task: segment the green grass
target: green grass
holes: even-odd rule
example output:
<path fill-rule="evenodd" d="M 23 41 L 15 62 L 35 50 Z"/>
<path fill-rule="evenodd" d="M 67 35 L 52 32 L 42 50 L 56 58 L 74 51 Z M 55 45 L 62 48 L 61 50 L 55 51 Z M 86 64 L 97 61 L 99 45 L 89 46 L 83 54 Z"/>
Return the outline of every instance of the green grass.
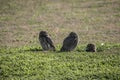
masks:
<path fill-rule="evenodd" d="M 109 45 L 105 44 L 103 47 L 99 45 L 97 47 L 97 52 L 93 53 L 87 52 L 84 51 L 85 46 L 84 45 L 79 47 L 77 47 L 77 49 L 72 52 L 59 52 L 59 45 L 56 52 L 46 52 L 40 50 L 42 49 L 38 46 L 39 47 L 32 46 L 34 47 L 30 47 L 12 48 L 4 48 L 0 49 L 0 76 L 1 80 L 43 80 L 91 80 L 95 79 L 100 80 L 119 80 L 120 78 L 120 49 L 119 51 L 120 46 L 119 44 Z M 114 50 L 112 53 L 110 50 L 110 49 Z"/>

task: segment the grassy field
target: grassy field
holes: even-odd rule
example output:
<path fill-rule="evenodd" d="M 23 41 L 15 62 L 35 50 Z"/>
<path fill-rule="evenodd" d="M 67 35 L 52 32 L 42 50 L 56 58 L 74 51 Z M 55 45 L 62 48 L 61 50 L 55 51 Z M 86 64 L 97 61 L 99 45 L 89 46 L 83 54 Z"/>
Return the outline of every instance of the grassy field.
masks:
<path fill-rule="evenodd" d="M 72 31 L 76 32 L 79 36 L 79 42 L 80 44 L 93 43 L 120 43 L 120 22 L 120 1 L 118 0 L 109 0 L 111 1 L 105 0 L 99 0 L 101 1 L 93 0 L 61 0 L 50 0 L 52 1 L 46 0 L 28 0 L 30 1 L 24 0 L 0 0 L 1 5 L 0 6 L 0 46 L 9 46 L 13 47 L 27 45 L 27 46 L 38 45 L 38 35 L 39 31 L 44 30 L 46 30 L 51 36 L 51 37 L 57 46 L 57 44 L 62 44 L 63 39 Z"/>
<path fill-rule="evenodd" d="M 0 0 L 0 80 L 120 80 L 120 0 L 28 0 Z M 54 42 L 57 50 L 56 52 L 43 52 L 38 40 L 38 33 L 42 30 L 46 30 Z M 74 51 L 70 52 L 59 52 L 62 45 L 63 39 L 72 31 L 77 33 L 79 37 L 79 42 L 77 47 Z M 93 53 L 89 53 L 85 52 L 85 48 L 88 43 L 92 43 L 96 44 L 97 52 Z"/>
<path fill-rule="evenodd" d="M 88 53 L 81 50 L 85 47 L 84 46 L 77 48 L 80 51 L 66 52 L 58 52 L 60 51 L 52 52 L 44 52 L 39 50 L 42 48 L 36 47 L 31 47 L 13 48 L 0 49 L 0 72 L 0 76 L 1 80 L 119 80 L 120 78 L 120 48 L 120 44 L 118 45 L 112 45 L 114 46 L 108 45 L 102 47 L 102 49 L 99 45 L 97 50 L 100 52 L 90 53 Z M 111 51 L 109 50 L 112 49 Z"/>

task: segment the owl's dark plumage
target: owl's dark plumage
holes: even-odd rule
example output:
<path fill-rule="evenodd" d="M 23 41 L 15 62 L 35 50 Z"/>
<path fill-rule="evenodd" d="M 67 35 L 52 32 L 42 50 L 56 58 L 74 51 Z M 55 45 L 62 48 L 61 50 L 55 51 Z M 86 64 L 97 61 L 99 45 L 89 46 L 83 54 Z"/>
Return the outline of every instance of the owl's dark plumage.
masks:
<path fill-rule="evenodd" d="M 72 32 L 64 39 L 63 44 L 63 45 L 60 51 L 62 52 L 67 51 L 72 51 L 74 48 L 75 50 L 75 48 L 77 45 L 78 41 L 78 37 L 76 33 L 74 32 Z"/>
<path fill-rule="evenodd" d="M 48 35 L 46 31 L 41 31 L 39 34 L 39 40 L 42 47 L 44 51 L 49 51 L 47 50 L 55 51 L 55 47 L 50 37 L 48 37 Z"/>
<path fill-rule="evenodd" d="M 95 45 L 90 43 L 91 44 L 87 44 L 86 51 L 89 52 L 96 52 L 96 48 Z"/>

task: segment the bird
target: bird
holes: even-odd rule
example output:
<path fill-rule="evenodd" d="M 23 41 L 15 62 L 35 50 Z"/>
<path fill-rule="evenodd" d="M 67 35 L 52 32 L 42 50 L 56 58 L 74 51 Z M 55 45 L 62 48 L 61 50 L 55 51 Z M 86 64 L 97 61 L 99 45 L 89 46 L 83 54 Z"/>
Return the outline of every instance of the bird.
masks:
<path fill-rule="evenodd" d="M 78 35 L 74 32 L 70 32 L 70 34 L 64 39 L 63 44 L 63 45 L 60 50 L 62 52 L 70 51 L 74 50 L 77 45 L 78 41 Z"/>
<path fill-rule="evenodd" d="M 39 36 L 39 41 L 41 45 L 43 50 L 46 51 L 50 50 L 51 51 L 55 51 L 55 47 L 51 39 L 48 35 L 46 31 L 40 31 Z"/>

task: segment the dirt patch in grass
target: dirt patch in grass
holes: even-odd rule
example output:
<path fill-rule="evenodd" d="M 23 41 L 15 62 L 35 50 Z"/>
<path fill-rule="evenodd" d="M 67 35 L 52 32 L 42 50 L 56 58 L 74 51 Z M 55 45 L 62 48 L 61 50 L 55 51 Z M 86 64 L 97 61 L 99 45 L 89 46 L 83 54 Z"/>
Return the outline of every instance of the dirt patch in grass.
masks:
<path fill-rule="evenodd" d="M 76 32 L 79 36 L 79 44 L 94 43 L 120 43 L 119 35 L 120 33 L 120 15 L 119 17 L 120 9 L 120 4 L 119 0 L 104 1 L 104 0 L 99 1 L 93 0 L 89 1 L 83 0 L 80 1 L 76 0 L 72 1 L 74 0 L 58 1 L 60 0 L 54 1 L 46 1 L 48 0 L 43 1 L 35 0 L 36 1 L 31 0 L 27 1 L 27 0 L 16 1 L 16 0 L 6 2 L 6 0 L 1 2 L 4 4 L 0 6 L 0 16 L 0 46 L 12 46 L 35 45 L 39 45 L 38 36 L 39 31 L 44 30 L 46 30 L 49 34 L 57 46 L 57 44 L 62 44 L 63 39 L 72 31 Z"/>

